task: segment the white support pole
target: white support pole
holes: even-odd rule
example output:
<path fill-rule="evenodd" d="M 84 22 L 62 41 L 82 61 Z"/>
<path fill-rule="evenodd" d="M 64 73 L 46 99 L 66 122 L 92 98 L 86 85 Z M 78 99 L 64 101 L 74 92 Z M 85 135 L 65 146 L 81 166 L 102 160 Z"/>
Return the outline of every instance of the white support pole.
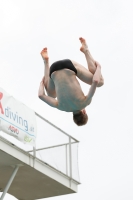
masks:
<path fill-rule="evenodd" d="M 71 187 L 72 173 L 72 157 L 71 144 L 71 137 L 69 135 L 69 162 L 70 176 L 70 187 Z"/>
<path fill-rule="evenodd" d="M 7 192 L 13 180 L 14 179 L 17 172 L 19 168 L 19 166 L 17 165 L 14 170 L 5 188 L 1 196 L 0 200 L 3 200 L 5 195 L 6 195 Z"/>

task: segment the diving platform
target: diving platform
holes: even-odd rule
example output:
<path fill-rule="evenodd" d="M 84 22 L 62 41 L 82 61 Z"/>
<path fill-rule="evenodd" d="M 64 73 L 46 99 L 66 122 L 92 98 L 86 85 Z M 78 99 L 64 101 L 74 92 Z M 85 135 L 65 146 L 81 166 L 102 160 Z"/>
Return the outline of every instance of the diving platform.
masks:
<path fill-rule="evenodd" d="M 13 137 L 8 135 L 1 131 L 0 132 L 0 191 L 2 194 L 0 200 L 3 200 L 7 192 L 20 200 L 34 200 L 57 196 L 75 193 L 77 193 L 78 189 L 78 185 L 80 184 L 78 171 L 77 160 L 77 147 L 78 141 L 54 125 L 36 113 L 36 118 L 38 126 L 38 139 L 36 143 L 38 148 L 32 147 L 24 144 L 17 140 Z M 52 140 L 52 135 L 54 136 Z M 42 136 L 40 137 L 40 133 Z"/>

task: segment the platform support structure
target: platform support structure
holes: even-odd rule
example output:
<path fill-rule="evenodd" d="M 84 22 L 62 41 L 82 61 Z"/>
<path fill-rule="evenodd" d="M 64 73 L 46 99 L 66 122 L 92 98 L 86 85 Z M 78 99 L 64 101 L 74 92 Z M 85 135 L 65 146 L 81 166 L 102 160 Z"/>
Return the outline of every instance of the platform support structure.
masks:
<path fill-rule="evenodd" d="M 15 175 L 16 175 L 18 170 L 20 166 L 19 165 L 15 166 L 15 169 L 14 169 L 12 174 L 3 192 L 1 196 L 0 200 L 3 200 L 11 184 L 15 177 Z"/>

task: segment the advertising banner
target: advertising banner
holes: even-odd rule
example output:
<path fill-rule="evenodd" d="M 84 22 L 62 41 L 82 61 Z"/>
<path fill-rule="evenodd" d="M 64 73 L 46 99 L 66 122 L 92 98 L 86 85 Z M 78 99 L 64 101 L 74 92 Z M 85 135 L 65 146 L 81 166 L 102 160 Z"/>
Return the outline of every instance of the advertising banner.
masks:
<path fill-rule="evenodd" d="M 29 144 L 33 146 L 35 146 L 36 135 L 37 129 L 35 112 L 17 100 L 6 92 L 1 88 L 0 89 L 0 130 L 3 131 L 8 134 L 15 137 L 15 138 L 24 143 Z"/>

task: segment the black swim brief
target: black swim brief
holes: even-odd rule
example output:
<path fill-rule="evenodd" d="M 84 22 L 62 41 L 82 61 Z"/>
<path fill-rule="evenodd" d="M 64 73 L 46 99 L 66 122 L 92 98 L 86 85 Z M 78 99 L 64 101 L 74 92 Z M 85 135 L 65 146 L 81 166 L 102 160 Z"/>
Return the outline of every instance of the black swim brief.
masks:
<path fill-rule="evenodd" d="M 77 73 L 77 69 L 76 69 L 71 61 L 72 60 L 66 59 L 63 60 L 57 61 L 52 64 L 50 68 L 50 74 L 49 75 L 51 79 L 51 74 L 55 71 L 59 70 L 64 69 L 64 68 L 69 69 L 75 72 L 76 75 Z"/>

